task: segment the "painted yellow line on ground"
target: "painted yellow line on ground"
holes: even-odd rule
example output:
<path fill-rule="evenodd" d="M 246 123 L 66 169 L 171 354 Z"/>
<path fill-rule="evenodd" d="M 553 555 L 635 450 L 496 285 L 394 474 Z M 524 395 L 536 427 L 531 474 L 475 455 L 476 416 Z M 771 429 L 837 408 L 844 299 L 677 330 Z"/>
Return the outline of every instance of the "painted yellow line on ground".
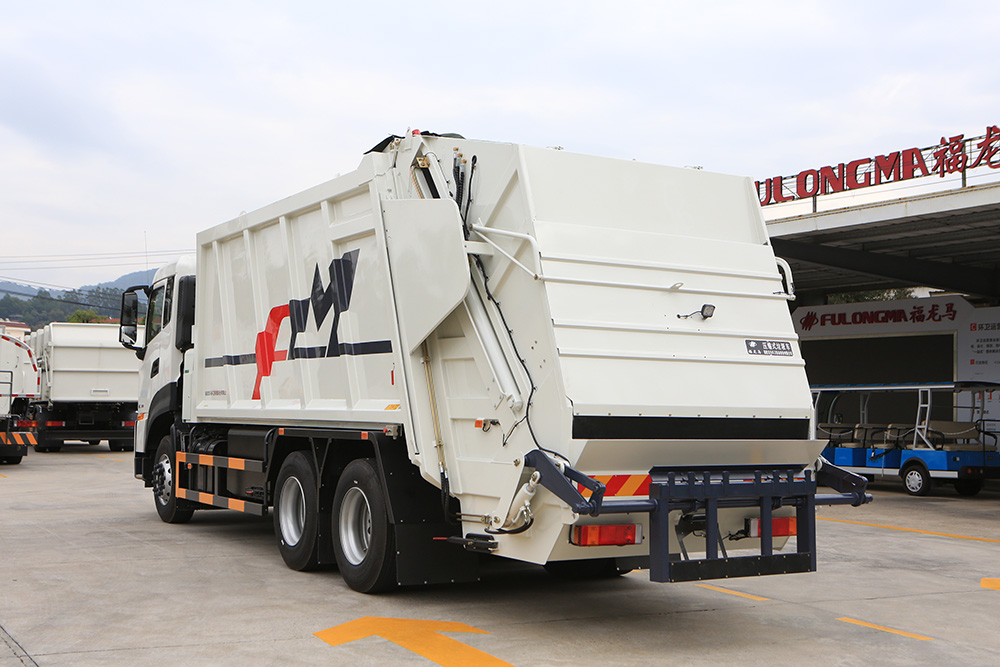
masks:
<path fill-rule="evenodd" d="M 757 596 L 710 585 L 706 584 L 696 584 L 700 587 L 715 591 L 729 594 L 753 600 L 758 601 L 766 601 L 770 600 L 769 598 Z"/>
<path fill-rule="evenodd" d="M 436 621 L 375 617 L 364 617 L 313 634 L 333 646 L 373 636 L 379 636 L 427 659 L 443 667 L 465 667 L 470 664 L 482 667 L 512 667 L 510 664 L 475 648 L 441 634 L 440 632 L 490 633 L 459 622 Z"/>
<path fill-rule="evenodd" d="M 112 459 L 113 461 L 121 463 L 125 461 L 118 459 Z"/>
<path fill-rule="evenodd" d="M 882 626 L 847 617 L 837 618 L 837 620 L 857 625 L 890 633 L 906 637 L 923 641 L 932 641 L 933 638 L 920 635 Z"/>
<path fill-rule="evenodd" d="M 6 478 L 6 475 L 0 474 L 0 477 L 5 478 Z"/>
<path fill-rule="evenodd" d="M 816 517 L 820 520 L 841 523 L 888 529 L 929 535 L 960 539 L 993 543 L 1000 543 L 1000 539 L 996 539 L 976 537 L 921 530 L 894 526 L 862 522 L 821 517 Z"/>
<path fill-rule="evenodd" d="M 981 587 L 984 588 L 996 590 L 1000 590 L 1000 579 L 994 578 L 982 578 L 981 581 Z"/>

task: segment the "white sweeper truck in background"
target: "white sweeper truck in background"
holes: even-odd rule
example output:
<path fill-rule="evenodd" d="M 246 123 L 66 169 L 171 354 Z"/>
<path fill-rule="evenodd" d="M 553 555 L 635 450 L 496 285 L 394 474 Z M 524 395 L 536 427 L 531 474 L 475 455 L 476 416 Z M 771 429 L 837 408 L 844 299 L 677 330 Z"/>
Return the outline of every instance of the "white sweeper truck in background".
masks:
<path fill-rule="evenodd" d="M 36 399 L 40 392 L 40 373 L 33 354 L 28 345 L 16 338 L 0 333 L 0 464 L 19 464 L 27 451 L 27 447 L 36 443 L 34 433 L 26 427 L 25 420 L 30 402 Z"/>
<path fill-rule="evenodd" d="M 73 323 L 54 322 L 30 334 L 27 341 L 37 359 L 41 375 L 41 394 L 30 404 L 30 421 L 25 423 L 33 429 L 37 441 L 35 448 L 38 452 L 59 451 L 67 441 L 84 441 L 95 445 L 106 439 L 112 451 L 126 451 L 132 448 L 138 393 L 138 362 L 132 354 L 122 349 L 117 338 L 118 327 L 113 324 Z"/>
<path fill-rule="evenodd" d="M 364 155 L 358 170 L 198 234 L 196 256 L 161 268 L 151 284 L 124 293 L 120 338 L 142 358 L 134 473 L 153 489 L 156 508 L 164 522 L 187 522 L 196 510 L 222 508 L 273 517 L 278 548 L 287 565 L 299 571 L 335 561 L 349 587 L 374 593 L 394 586 L 475 579 L 482 553 L 535 563 L 563 576 L 597 576 L 648 567 L 654 582 L 812 571 L 816 568 L 815 504 L 867 502 L 863 480 L 821 461 L 822 442 L 811 438 L 811 396 L 787 305 L 791 277 L 777 265 L 751 183 L 747 178 L 418 132 L 388 138 Z M 137 329 L 140 291 L 150 297 L 144 337 Z M 817 496 L 817 479 L 838 492 Z M 790 553 L 778 552 L 796 534 Z"/>

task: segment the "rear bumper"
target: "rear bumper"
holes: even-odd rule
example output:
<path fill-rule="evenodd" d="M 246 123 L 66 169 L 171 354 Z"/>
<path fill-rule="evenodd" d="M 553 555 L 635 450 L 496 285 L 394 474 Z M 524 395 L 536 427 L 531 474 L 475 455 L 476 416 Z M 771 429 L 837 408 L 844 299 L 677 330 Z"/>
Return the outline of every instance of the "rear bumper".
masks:
<path fill-rule="evenodd" d="M 815 508 L 817 504 L 849 504 L 857 506 L 871 501 L 871 496 L 865 493 L 867 480 L 823 461 L 815 478 L 811 470 L 793 466 L 735 466 L 727 469 L 711 468 L 658 467 L 650 470 L 649 499 L 604 500 L 604 484 L 567 466 L 560 470 L 550 458 L 538 449 L 525 455 L 525 465 L 541 472 L 540 483 L 565 502 L 578 514 L 596 516 L 603 514 L 648 513 L 650 518 L 649 553 L 650 580 L 660 582 L 673 582 L 816 571 Z M 759 512 L 761 530 L 759 555 L 730 557 L 726 554 L 719 528 L 719 510 L 746 508 Z M 795 553 L 775 554 L 772 521 L 775 510 L 795 507 L 797 534 Z M 671 532 L 680 544 L 691 535 L 704 538 L 704 558 L 690 558 L 682 546 L 682 554 L 670 554 Z M 817 481 L 829 485 L 841 493 L 816 495 Z M 591 490 L 590 499 L 584 498 L 576 485 Z M 697 533 L 690 527 L 682 535 L 682 523 L 699 528 Z M 677 516 L 690 518 L 686 522 L 678 521 Z"/>
<path fill-rule="evenodd" d="M 81 441 L 100 440 L 132 440 L 133 434 L 132 427 L 113 429 L 115 428 L 103 428 L 89 429 L 81 427 L 73 428 L 64 428 L 50 427 L 38 430 L 38 439 L 49 441 L 70 441 L 77 440 Z"/>
<path fill-rule="evenodd" d="M 26 455 L 28 446 L 36 444 L 34 433 L 24 432 L 12 431 L 14 432 L 0 432 L 0 457 L 22 456 Z"/>

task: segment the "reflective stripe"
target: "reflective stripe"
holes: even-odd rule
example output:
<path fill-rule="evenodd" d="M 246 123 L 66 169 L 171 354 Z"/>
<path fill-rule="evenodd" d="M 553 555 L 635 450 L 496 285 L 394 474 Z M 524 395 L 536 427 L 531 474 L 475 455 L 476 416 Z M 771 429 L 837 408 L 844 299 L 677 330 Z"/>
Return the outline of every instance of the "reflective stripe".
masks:
<path fill-rule="evenodd" d="M 590 477 L 604 484 L 606 488 L 605 497 L 629 497 L 648 496 L 651 478 L 647 473 L 637 475 L 594 475 Z M 583 493 L 587 488 L 578 483 L 577 488 Z"/>

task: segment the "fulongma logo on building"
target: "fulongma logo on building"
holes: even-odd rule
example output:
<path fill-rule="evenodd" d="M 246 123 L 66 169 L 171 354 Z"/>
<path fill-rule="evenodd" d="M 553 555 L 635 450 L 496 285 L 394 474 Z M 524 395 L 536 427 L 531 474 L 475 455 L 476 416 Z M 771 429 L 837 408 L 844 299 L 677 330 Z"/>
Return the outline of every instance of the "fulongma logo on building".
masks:
<path fill-rule="evenodd" d="M 257 333 L 254 353 L 231 355 L 205 359 L 205 367 L 217 367 L 227 365 L 256 364 L 257 372 L 252 398 L 259 401 L 262 378 L 270 376 L 274 363 L 291 360 L 388 353 L 392 351 L 391 341 L 344 342 L 339 339 L 338 329 L 341 315 L 350 308 L 358 262 L 359 250 L 352 250 L 331 261 L 329 268 L 329 282 L 324 288 L 319 266 L 315 265 L 311 294 L 307 298 L 291 301 L 272 308 L 269 312 L 264 330 Z M 329 338 L 326 346 L 296 346 L 297 337 L 308 330 L 310 310 L 318 333 L 327 321 L 331 321 Z M 290 336 L 287 349 L 277 350 L 279 329 L 286 318 L 290 322 Z"/>
<path fill-rule="evenodd" d="M 811 310 L 798 320 L 801 328 L 805 332 L 811 331 L 817 324 L 821 327 L 832 326 L 847 326 L 877 324 L 913 323 L 954 321 L 957 314 L 953 303 L 939 304 L 935 303 L 930 305 L 918 304 L 907 309 L 901 308 L 878 309 L 850 312 L 824 313 L 820 316 Z"/>

